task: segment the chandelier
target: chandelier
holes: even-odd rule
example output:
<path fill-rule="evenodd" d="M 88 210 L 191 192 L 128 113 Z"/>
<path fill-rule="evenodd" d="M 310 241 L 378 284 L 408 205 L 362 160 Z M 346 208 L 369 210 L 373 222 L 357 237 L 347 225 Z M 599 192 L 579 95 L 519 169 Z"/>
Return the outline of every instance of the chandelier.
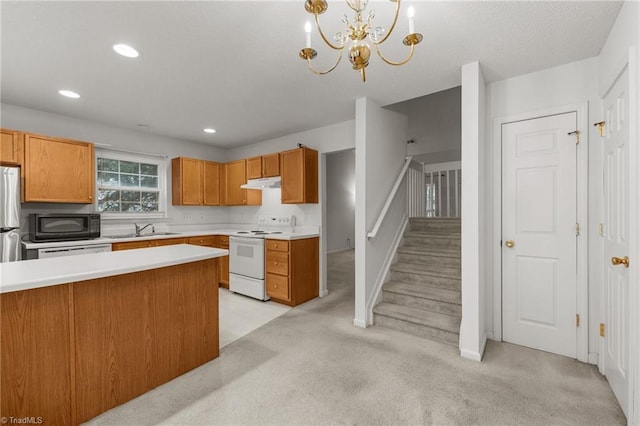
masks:
<path fill-rule="evenodd" d="M 399 66 L 407 63 L 412 57 L 414 53 L 414 46 L 422 41 L 422 34 L 414 32 L 414 11 L 412 7 L 408 8 L 409 34 L 403 38 L 403 44 L 410 47 L 409 55 L 403 60 L 397 62 L 385 58 L 379 48 L 388 38 L 394 29 L 397 23 L 401 0 L 391 0 L 397 3 L 393 22 L 387 32 L 381 27 L 374 27 L 373 22 L 375 11 L 370 9 L 365 22 L 363 15 L 369 0 L 346 0 L 347 6 L 356 13 L 352 21 L 345 13 L 341 18 L 346 27 L 345 32 L 337 32 L 333 37 L 333 42 L 328 40 L 321 28 L 318 17 L 327 10 L 328 4 L 326 0 L 305 0 L 305 10 L 314 16 L 318 32 L 326 45 L 333 49 L 338 51 L 336 62 L 328 69 L 321 71 L 314 69 L 311 62 L 317 55 L 317 51 L 311 47 L 311 25 L 308 21 L 305 26 L 306 40 L 306 47 L 300 50 L 299 56 L 306 61 L 310 70 L 317 75 L 327 74 L 335 69 L 341 61 L 343 49 L 349 44 L 348 52 L 350 61 L 354 70 L 360 71 L 363 82 L 367 81 L 365 70 L 369 63 L 371 48 L 366 38 L 370 41 L 381 60 L 390 65 Z"/>

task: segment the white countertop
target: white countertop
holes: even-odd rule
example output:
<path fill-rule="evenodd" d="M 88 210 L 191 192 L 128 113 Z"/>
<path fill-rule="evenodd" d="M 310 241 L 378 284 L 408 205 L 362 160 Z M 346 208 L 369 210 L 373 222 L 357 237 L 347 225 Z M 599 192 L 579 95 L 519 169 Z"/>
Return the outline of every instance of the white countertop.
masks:
<path fill-rule="evenodd" d="M 197 236 L 218 235 L 231 235 L 238 231 L 238 229 L 233 230 L 225 229 L 209 230 L 195 230 L 179 232 L 175 232 L 170 235 L 164 235 L 144 234 L 139 237 L 135 237 L 115 238 L 105 237 L 89 240 L 71 241 L 49 242 L 39 242 L 37 243 L 26 241 L 21 242 L 26 249 L 33 249 L 63 247 L 81 246 L 103 244 L 109 244 L 121 242 L 140 241 L 158 239 L 184 238 Z M 304 232 L 284 232 L 280 234 L 269 234 L 264 237 L 267 239 L 292 240 L 310 238 L 319 236 L 319 232 L 302 231 Z"/>
<path fill-rule="evenodd" d="M 136 272 L 220 257 L 228 255 L 228 250 L 184 244 L 119 251 L 87 254 L 74 256 L 29 260 L 16 262 L 0 263 L 0 293 L 5 293 L 112 276 Z M 103 241 L 113 241 L 112 239 L 100 239 Z"/>

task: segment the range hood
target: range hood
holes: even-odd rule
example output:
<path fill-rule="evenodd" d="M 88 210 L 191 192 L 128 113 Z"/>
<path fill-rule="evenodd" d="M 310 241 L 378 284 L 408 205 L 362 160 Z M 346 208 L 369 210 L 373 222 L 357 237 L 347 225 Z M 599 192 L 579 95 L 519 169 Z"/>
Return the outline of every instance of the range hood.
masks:
<path fill-rule="evenodd" d="M 281 177 L 277 176 L 273 177 L 254 179 L 249 179 L 246 184 L 241 185 L 241 188 L 246 189 L 257 189 L 261 190 L 267 188 L 281 188 Z"/>

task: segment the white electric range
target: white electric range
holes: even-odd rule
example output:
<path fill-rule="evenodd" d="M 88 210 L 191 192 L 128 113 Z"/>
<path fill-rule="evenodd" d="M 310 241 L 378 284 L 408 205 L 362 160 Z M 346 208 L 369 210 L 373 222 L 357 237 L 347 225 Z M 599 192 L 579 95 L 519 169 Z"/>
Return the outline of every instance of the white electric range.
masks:
<path fill-rule="evenodd" d="M 271 216 L 260 216 L 255 230 L 239 230 L 230 234 L 229 257 L 229 290 L 234 292 L 265 301 L 271 299 L 266 292 L 265 279 L 265 259 L 264 238 L 276 234 L 281 234 L 288 231 L 294 234 L 296 220 L 294 215 L 285 217 Z"/>

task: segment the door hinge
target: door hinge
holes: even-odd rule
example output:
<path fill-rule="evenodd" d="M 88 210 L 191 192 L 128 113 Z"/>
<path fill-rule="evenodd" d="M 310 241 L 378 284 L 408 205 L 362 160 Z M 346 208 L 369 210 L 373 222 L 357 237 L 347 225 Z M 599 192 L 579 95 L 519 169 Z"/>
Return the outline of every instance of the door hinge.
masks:
<path fill-rule="evenodd" d="M 600 335 L 601 337 L 605 337 L 605 324 L 601 323 L 600 324 Z"/>
<path fill-rule="evenodd" d="M 576 327 L 579 327 L 580 325 L 580 315 L 578 314 L 576 314 Z"/>
<path fill-rule="evenodd" d="M 576 222 L 575 227 L 576 236 L 579 236 L 580 234 L 580 226 L 578 222 L 577 224 Z"/>
<path fill-rule="evenodd" d="M 602 237 L 606 236 L 604 234 L 604 223 L 600 223 L 599 226 L 599 235 Z"/>
<path fill-rule="evenodd" d="M 595 126 L 599 128 L 599 132 L 601 137 L 604 136 L 605 125 L 605 121 L 599 121 L 601 122 L 594 123 L 594 127 Z"/>
<path fill-rule="evenodd" d="M 576 131 L 569 132 L 568 135 L 575 135 L 576 137 L 576 144 L 579 144 L 580 141 L 579 140 L 580 131 L 578 130 L 574 130 Z"/>

